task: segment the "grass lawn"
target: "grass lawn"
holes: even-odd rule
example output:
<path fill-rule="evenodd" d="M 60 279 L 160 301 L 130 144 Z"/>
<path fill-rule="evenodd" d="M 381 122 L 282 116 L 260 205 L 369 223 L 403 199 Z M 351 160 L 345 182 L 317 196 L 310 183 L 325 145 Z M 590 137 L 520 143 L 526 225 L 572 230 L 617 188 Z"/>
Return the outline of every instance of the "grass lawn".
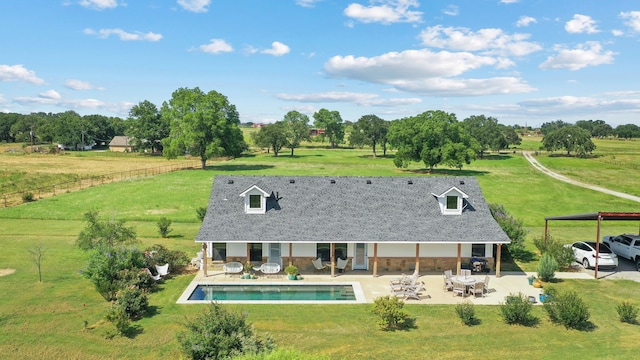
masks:
<path fill-rule="evenodd" d="M 206 206 L 213 178 L 217 174 L 409 176 L 476 175 L 488 201 L 502 204 L 531 230 L 529 238 L 542 235 L 545 216 L 602 211 L 637 211 L 638 204 L 555 181 L 534 171 L 519 154 L 492 155 L 459 171 L 438 168 L 434 175 L 428 175 L 419 163 L 407 169 L 395 169 L 390 158 L 372 158 L 370 150 L 332 150 L 311 148 L 296 150 L 296 156 L 290 158 L 287 152 L 276 158 L 269 154 L 260 153 L 226 162 L 212 162 L 207 171 L 195 170 L 171 173 L 98 186 L 0 210 L 1 269 L 16 269 L 15 273 L 0 278 L 0 358 L 171 359 L 181 358 L 175 336 L 184 318 L 201 310 L 202 306 L 174 304 L 194 275 L 179 275 L 168 280 L 150 299 L 152 314 L 135 323 L 138 330 L 131 338 L 104 339 L 107 327 L 101 320 L 109 305 L 77 271 L 85 266 L 86 255 L 75 247 L 74 242 L 83 225 L 82 214 L 95 209 L 103 215 L 125 220 L 136 228 L 141 248 L 156 243 L 194 255 L 199 248 L 193 241 L 199 229 L 195 208 Z M 418 327 L 410 331 L 386 332 L 378 331 L 368 305 L 276 305 L 228 306 L 238 311 L 245 312 L 258 330 L 271 333 L 280 347 L 294 347 L 305 352 L 327 354 L 333 358 L 355 358 L 386 359 L 399 356 L 414 358 L 436 357 L 445 359 L 478 356 L 521 358 L 606 358 L 635 357 L 640 348 L 636 340 L 640 334 L 640 326 L 619 323 L 614 306 L 625 299 L 639 305 L 640 284 L 629 281 L 564 280 L 556 288 L 577 290 L 590 308 L 595 329 L 590 332 L 568 330 L 550 323 L 540 306 L 533 311 L 541 320 L 535 328 L 505 325 L 500 321 L 498 306 L 475 306 L 481 324 L 467 328 L 459 322 L 453 306 L 435 305 L 407 305 Z M 595 236 L 595 222 L 561 222 L 550 226 L 555 237 L 567 242 Z M 43 283 L 38 283 L 36 266 L 29 258 L 28 249 L 40 242 L 45 244 Z M 638 223 L 604 223 L 603 233 L 638 232 Z M 161 239 L 154 224 L 162 216 L 173 220 L 171 238 Z M 621 173 L 631 176 L 638 173 L 628 168 Z M 552 169 L 555 158 L 543 158 L 541 162 L 549 161 Z M 535 264 L 516 264 L 526 269 Z M 600 166 L 595 157 L 591 160 L 595 167 Z M 131 158 L 125 157 L 119 161 L 124 164 Z M 591 171 L 587 166 L 576 172 Z M 85 320 L 91 329 L 84 329 Z M 37 159 L 45 163 L 48 157 Z"/>

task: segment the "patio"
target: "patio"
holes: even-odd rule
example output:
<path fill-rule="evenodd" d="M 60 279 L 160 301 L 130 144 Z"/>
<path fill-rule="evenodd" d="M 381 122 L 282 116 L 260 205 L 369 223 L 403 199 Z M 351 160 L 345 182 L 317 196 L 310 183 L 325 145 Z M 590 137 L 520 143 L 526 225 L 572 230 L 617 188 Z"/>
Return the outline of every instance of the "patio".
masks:
<path fill-rule="evenodd" d="M 482 297 L 467 296 L 463 298 L 443 289 L 443 278 L 442 273 L 428 273 L 419 276 L 418 281 L 423 281 L 425 290 L 421 294 L 421 300 L 406 300 L 406 304 L 455 304 L 466 301 L 479 305 L 497 305 L 503 303 L 506 296 L 513 293 L 522 293 L 527 296 L 535 296 L 537 306 L 541 303 L 537 300 L 542 289 L 535 288 L 528 284 L 527 277 L 534 273 L 514 272 L 502 272 L 500 277 L 496 277 L 494 272 L 489 274 L 489 293 Z M 221 270 L 208 270 L 208 276 L 204 276 L 203 272 L 199 271 L 191 283 L 208 284 L 219 282 L 240 282 L 248 284 L 253 284 L 289 281 L 302 284 L 306 283 L 335 283 L 358 282 L 361 286 L 368 303 L 372 303 L 378 297 L 391 294 L 389 280 L 399 277 L 400 273 L 386 273 L 374 278 L 370 271 L 348 271 L 332 278 L 329 274 L 302 274 L 303 280 L 287 280 L 286 274 L 282 273 L 278 276 L 272 277 L 260 276 L 256 279 L 242 279 L 238 276 L 229 277 Z M 556 278 L 568 278 L 589 279 L 593 278 L 586 272 L 570 272 L 568 273 L 556 273 Z M 483 281 L 485 274 L 474 275 Z"/>

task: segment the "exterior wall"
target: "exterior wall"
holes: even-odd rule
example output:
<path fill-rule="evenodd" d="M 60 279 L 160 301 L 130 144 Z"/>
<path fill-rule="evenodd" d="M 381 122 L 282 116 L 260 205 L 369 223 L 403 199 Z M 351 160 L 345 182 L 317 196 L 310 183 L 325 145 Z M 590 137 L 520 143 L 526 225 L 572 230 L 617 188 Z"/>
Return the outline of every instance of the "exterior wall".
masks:
<path fill-rule="evenodd" d="M 110 146 L 109 149 L 110 151 L 115 152 L 132 152 L 132 146 Z"/>

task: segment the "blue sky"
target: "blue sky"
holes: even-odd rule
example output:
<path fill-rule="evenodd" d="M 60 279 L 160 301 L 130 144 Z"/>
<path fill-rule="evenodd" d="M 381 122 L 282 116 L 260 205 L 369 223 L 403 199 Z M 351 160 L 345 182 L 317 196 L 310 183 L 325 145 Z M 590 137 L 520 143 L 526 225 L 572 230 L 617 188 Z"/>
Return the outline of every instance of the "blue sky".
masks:
<path fill-rule="evenodd" d="M 242 122 L 270 123 L 281 119 L 290 109 L 310 115 L 322 108 L 339 111 L 344 120 L 356 121 L 362 115 L 375 114 L 389 121 L 431 110 L 442 110 L 456 114 L 459 120 L 478 114 L 495 117 L 503 124 L 537 125 L 559 119 L 570 122 L 583 119 L 602 119 L 613 126 L 630 123 L 640 124 L 640 72 L 638 68 L 640 32 L 640 3 L 635 1 L 475 0 L 452 1 L 398 0 L 10 0 L 1 1 L 0 44 L 0 111 L 24 113 L 76 111 L 82 115 L 97 114 L 126 118 L 132 105 L 148 99 L 159 107 L 180 87 L 217 90 L 238 108 Z"/>

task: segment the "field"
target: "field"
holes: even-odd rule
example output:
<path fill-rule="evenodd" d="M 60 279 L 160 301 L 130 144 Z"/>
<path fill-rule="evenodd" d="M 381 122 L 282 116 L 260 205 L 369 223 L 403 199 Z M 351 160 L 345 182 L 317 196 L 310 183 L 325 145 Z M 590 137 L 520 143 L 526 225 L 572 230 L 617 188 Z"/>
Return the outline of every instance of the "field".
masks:
<path fill-rule="evenodd" d="M 105 339 L 107 325 L 101 320 L 108 306 L 88 281 L 78 274 L 87 256 L 73 245 L 82 227 L 82 214 L 89 210 L 98 210 L 103 215 L 125 220 L 136 228 L 141 247 L 157 243 L 193 254 L 199 249 L 193 240 L 199 228 L 195 208 L 206 206 L 213 177 L 217 174 L 415 176 L 466 175 L 477 177 L 488 201 L 502 204 L 530 230 L 528 246 L 532 251 L 531 238 L 542 235 L 545 216 L 604 211 L 638 211 L 639 204 L 562 183 L 535 172 L 518 152 L 522 150 L 537 150 L 540 140 L 526 139 L 523 145 L 513 153 L 493 154 L 458 171 L 439 168 L 431 175 L 418 163 L 407 169 L 395 169 L 390 157 L 372 158 L 370 149 L 348 149 L 331 150 L 318 147 L 297 149 L 293 158 L 286 151 L 276 158 L 269 154 L 257 153 L 231 161 L 212 161 L 207 170 L 190 170 L 125 180 L 62 194 L 19 206 L 0 209 L 1 269 L 15 269 L 15 273 L 0 277 L 0 358 L 131 359 L 181 359 L 175 338 L 185 317 L 198 312 L 202 307 L 174 304 L 193 276 L 188 274 L 172 277 L 151 295 L 152 314 L 135 323 L 137 330 L 133 337 Z M 576 358 L 591 359 L 634 357 L 640 349 L 636 340 L 640 334 L 639 326 L 619 323 L 614 306 L 625 299 L 639 305 L 640 284 L 629 281 L 566 280 L 556 286 L 578 291 L 590 309 L 595 330 L 587 332 L 568 330 L 550 323 L 541 307 L 536 307 L 533 313 L 541 319 L 539 325 L 532 328 L 506 325 L 500 321 L 497 306 L 475 306 L 481 324 L 471 327 L 461 325 L 452 306 L 436 305 L 430 306 L 408 305 L 408 309 L 417 320 L 417 329 L 391 333 L 378 331 L 368 305 L 340 306 L 229 306 L 235 310 L 246 313 L 258 331 L 271 333 L 279 346 L 296 348 L 309 353 L 322 353 L 337 359 L 348 358 L 388 359 L 399 355 L 412 358 L 438 357 L 443 359 L 478 356 L 521 358 Z M 88 152 L 61 156 L 11 153 L 0 153 L 0 179 L 30 175 L 38 183 L 47 182 L 52 173 L 56 177 L 105 173 L 164 165 L 168 160 L 132 154 L 113 155 Z M 635 165 L 640 161 L 640 142 L 609 141 L 597 141 L 598 156 L 588 159 L 541 155 L 537 158 L 548 167 L 582 181 L 633 193 L 640 187 Z M 553 235 L 565 242 L 595 237 L 595 222 L 561 222 L 549 224 Z M 45 245 L 43 283 L 38 283 L 36 268 L 27 251 L 40 242 Z M 603 233 L 638 232 L 638 222 L 603 222 Z M 168 239 L 159 238 L 155 223 L 162 216 L 173 220 L 173 231 Z M 530 271 L 536 268 L 534 262 L 510 264 Z M 613 157 L 621 163 L 617 164 L 602 161 Z"/>

